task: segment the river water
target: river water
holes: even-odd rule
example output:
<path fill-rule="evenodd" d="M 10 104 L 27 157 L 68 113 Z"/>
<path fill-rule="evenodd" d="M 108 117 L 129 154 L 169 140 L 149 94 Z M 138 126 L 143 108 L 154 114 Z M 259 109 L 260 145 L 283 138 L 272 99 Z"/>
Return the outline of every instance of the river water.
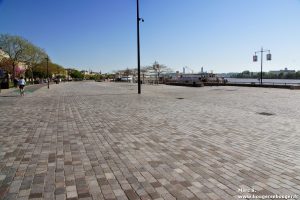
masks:
<path fill-rule="evenodd" d="M 263 79 L 263 84 L 281 85 L 300 85 L 300 79 Z M 236 78 L 224 78 L 227 79 L 229 83 L 256 83 L 256 84 L 260 83 L 260 80 L 256 79 L 237 78 Z"/>

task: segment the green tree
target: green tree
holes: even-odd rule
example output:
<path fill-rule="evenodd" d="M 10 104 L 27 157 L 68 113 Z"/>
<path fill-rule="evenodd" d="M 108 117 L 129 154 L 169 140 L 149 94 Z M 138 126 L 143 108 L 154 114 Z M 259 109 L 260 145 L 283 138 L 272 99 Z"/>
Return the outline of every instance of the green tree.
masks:
<path fill-rule="evenodd" d="M 84 77 L 84 76 L 80 71 L 76 70 L 72 70 L 70 73 L 70 75 L 72 78 L 79 79 L 83 79 Z"/>
<path fill-rule="evenodd" d="M 100 81 L 104 79 L 104 76 L 101 74 L 96 74 L 94 78 L 95 78 L 96 81 Z"/>
<path fill-rule="evenodd" d="M 296 77 L 296 73 L 287 73 L 285 76 L 286 79 L 295 79 Z"/>
<path fill-rule="evenodd" d="M 278 75 L 279 80 L 280 79 L 283 79 L 284 77 L 284 73 L 282 72 L 281 71 Z"/>
<path fill-rule="evenodd" d="M 90 74 L 86 74 L 85 76 L 84 74 L 84 79 L 89 80 L 95 80 L 96 76 L 97 75 Z"/>
<path fill-rule="evenodd" d="M 15 70 L 18 63 L 22 62 L 26 62 L 28 58 L 28 51 L 33 45 L 27 40 L 19 36 L 15 36 L 7 34 L 0 34 L 0 47 L 9 57 L 11 61 L 12 67 L 12 77 L 14 80 L 15 76 Z"/>
<path fill-rule="evenodd" d="M 45 51 L 40 48 L 33 45 L 30 45 L 25 51 L 26 56 L 26 60 L 25 62 L 27 66 L 26 72 L 27 71 L 28 71 L 27 74 L 31 73 L 32 81 L 33 81 L 36 76 L 33 75 L 38 73 L 34 73 L 34 68 L 35 68 L 40 65 L 44 63 L 46 57 L 48 57 L 48 56 L 45 52 Z"/>
<path fill-rule="evenodd" d="M 3 58 L 0 62 L 0 68 L 6 71 L 10 74 L 12 74 L 13 70 L 12 72 L 13 61 L 9 58 Z"/>
<path fill-rule="evenodd" d="M 243 73 L 241 74 L 250 75 L 250 71 L 248 70 L 246 70 L 242 72 Z"/>

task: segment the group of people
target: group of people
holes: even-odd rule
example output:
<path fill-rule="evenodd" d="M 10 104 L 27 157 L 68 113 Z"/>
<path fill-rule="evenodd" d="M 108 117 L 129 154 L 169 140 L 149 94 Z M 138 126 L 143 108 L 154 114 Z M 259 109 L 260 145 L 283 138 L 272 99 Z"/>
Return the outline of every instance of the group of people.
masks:
<path fill-rule="evenodd" d="M 21 76 L 19 80 L 17 79 L 14 80 L 14 84 L 19 86 L 20 91 L 20 95 L 23 96 L 24 96 L 24 90 L 26 83 L 25 79 L 23 79 L 25 78 Z"/>

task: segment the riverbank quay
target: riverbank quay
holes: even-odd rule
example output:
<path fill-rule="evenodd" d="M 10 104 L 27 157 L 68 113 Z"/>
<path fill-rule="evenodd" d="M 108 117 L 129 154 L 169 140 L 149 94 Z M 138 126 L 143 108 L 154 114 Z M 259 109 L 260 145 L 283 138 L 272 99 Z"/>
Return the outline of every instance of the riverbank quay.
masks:
<path fill-rule="evenodd" d="M 170 82 L 165 84 L 168 85 L 179 86 L 194 87 L 213 86 L 226 86 L 245 87 L 266 88 L 276 88 L 298 90 L 300 90 L 300 85 L 298 84 L 289 84 L 271 83 L 265 83 L 261 85 L 260 83 L 255 83 L 247 82 L 241 83 L 243 82 L 237 83 L 239 82 L 235 83 L 228 82 L 224 83 L 216 82 L 201 82 L 197 81 L 199 82 L 187 82 L 189 83 L 181 82 Z"/>
<path fill-rule="evenodd" d="M 278 88 L 285 89 L 300 90 L 300 85 L 284 84 L 278 84 L 272 83 L 262 84 L 262 85 L 258 83 L 217 83 L 207 82 L 202 84 L 205 86 L 230 86 L 243 87 L 247 87 L 264 88 Z M 192 84 L 191 86 L 193 86 Z"/>
<path fill-rule="evenodd" d="M 290 195 L 298 199 L 300 190 L 300 104 L 300 95 L 297 91 L 268 88 L 233 87 L 176 87 L 164 85 L 142 85 L 142 94 L 137 95 L 137 84 L 99 82 L 71 82 L 51 85 L 50 89 L 43 87 L 23 97 L 0 97 L 0 199 L 202 199 L 252 199 L 248 195 L 258 197 L 276 195 Z"/>

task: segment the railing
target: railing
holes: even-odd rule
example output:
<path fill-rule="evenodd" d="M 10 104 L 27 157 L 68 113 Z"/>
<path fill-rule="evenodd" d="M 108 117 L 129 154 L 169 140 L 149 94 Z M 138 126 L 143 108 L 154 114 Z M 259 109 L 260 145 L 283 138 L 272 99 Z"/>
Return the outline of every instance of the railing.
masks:
<path fill-rule="evenodd" d="M 263 85 L 278 85 L 293 86 L 300 86 L 300 83 L 295 83 L 279 82 L 263 82 Z M 242 81 L 238 82 L 234 81 L 229 81 L 226 83 L 231 84 L 242 84 L 257 85 L 261 85 L 260 82 L 246 82 Z"/>

